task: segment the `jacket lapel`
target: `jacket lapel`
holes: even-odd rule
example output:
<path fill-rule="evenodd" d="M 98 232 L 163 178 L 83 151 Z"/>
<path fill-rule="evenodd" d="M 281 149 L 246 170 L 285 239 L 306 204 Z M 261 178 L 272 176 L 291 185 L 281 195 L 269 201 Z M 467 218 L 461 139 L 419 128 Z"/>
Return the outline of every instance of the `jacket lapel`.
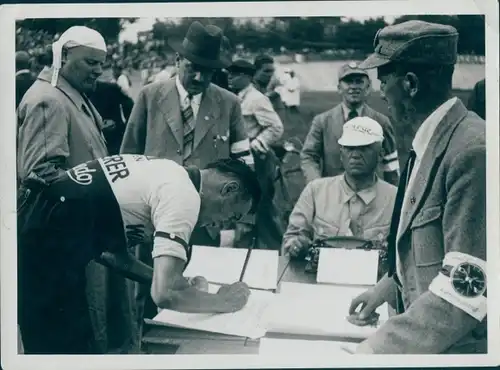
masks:
<path fill-rule="evenodd" d="M 171 79 L 162 85 L 162 87 L 159 93 L 160 94 L 159 105 L 166 122 L 170 129 L 174 137 L 180 146 L 183 146 L 183 120 L 182 118 L 179 94 L 175 86 L 175 79 Z"/>
<path fill-rule="evenodd" d="M 333 135 L 328 135 L 328 138 L 325 138 L 325 140 L 330 140 L 333 138 L 335 139 L 335 143 L 336 145 L 338 138 L 339 140 L 342 135 L 343 131 L 344 119 L 343 110 L 341 104 L 339 104 L 331 110 L 331 116 L 330 114 L 332 124 L 330 124 Z"/>
<path fill-rule="evenodd" d="M 405 191 L 409 194 L 404 201 L 411 201 L 413 205 L 405 208 L 405 210 L 401 215 L 400 224 L 401 222 L 401 231 L 399 238 L 406 233 L 417 212 L 419 212 L 422 205 L 425 200 L 424 195 L 427 189 L 433 185 L 432 173 L 440 164 L 442 157 L 455 130 L 459 124 L 465 117 L 468 111 L 461 101 L 457 100 L 437 127 L 435 132 L 431 139 L 423 156 L 411 187 Z"/>
<path fill-rule="evenodd" d="M 196 120 L 196 123 L 194 135 L 193 153 L 200 144 L 209 131 L 218 121 L 220 117 L 220 109 L 219 107 L 221 98 L 219 93 L 211 84 L 203 95 L 201 103 Z"/>

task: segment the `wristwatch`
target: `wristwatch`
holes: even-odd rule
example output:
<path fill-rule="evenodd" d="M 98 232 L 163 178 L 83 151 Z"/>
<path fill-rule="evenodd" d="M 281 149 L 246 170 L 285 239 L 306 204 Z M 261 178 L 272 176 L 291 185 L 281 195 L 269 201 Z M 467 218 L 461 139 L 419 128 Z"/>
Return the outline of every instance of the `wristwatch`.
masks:
<path fill-rule="evenodd" d="M 482 268 L 474 263 L 464 262 L 456 266 L 446 265 L 441 268 L 440 272 L 451 279 L 451 285 L 456 292 L 462 296 L 469 298 L 473 298 L 481 296 L 487 297 L 486 274 Z"/>

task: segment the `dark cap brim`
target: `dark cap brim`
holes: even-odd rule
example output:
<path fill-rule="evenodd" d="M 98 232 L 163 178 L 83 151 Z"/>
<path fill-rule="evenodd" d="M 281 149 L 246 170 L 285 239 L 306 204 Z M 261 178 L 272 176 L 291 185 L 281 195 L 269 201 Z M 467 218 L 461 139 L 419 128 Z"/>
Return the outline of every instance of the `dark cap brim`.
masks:
<path fill-rule="evenodd" d="M 371 54 L 368 58 L 358 65 L 358 68 L 366 70 L 369 69 L 373 69 L 387 64 L 391 62 L 391 60 L 377 53 L 373 53 L 375 54 Z"/>

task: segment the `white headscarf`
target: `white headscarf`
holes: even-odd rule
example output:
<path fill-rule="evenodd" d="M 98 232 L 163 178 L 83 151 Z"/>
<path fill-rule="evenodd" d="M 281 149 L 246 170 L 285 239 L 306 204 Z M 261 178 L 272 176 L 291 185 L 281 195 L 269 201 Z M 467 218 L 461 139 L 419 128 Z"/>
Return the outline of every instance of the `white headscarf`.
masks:
<path fill-rule="evenodd" d="M 86 46 L 107 52 L 107 48 L 104 39 L 100 33 L 90 28 L 83 26 L 73 26 L 66 30 L 57 41 L 52 44 L 53 58 L 53 73 L 51 82 L 52 86 L 56 86 L 62 61 L 62 50 L 64 46 L 69 48 L 79 46 Z"/>

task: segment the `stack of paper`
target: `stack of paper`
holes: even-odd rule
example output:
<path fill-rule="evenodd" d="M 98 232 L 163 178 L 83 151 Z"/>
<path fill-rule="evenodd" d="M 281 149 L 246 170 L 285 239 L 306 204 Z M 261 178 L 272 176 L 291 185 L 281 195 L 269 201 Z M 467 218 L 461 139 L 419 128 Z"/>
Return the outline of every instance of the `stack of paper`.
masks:
<path fill-rule="evenodd" d="M 204 276 L 210 283 L 219 284 L 231 284 L 239 280 L 245 261 L 248 249 L 223 248 L 200 246 L 193 246 L 192 257 L 184 273 L 185 277 Z M 277 288 L 279 255 L 278 251 L 266 250 L 252 250 L 249 262 L 243 280 L 250 288 L 258 289 L 273 290 Z"/>
<path fill-rule="evenodd" d="M 359 285 L 368 286 L 377 284 L 377 278 L 379 255 L 379 250 L 367 250 L 334 248 L 321 248 L 319 258 L 317 276 L 317 283 L 324 283 L 350 285 Z"/>
<path fill-rule="evenodd" d="M 354 353 L 356 349 L 357 344 L 355 343 L 332 341 L 312 340 L 298 340 L 266 338 L 262 338 L 260 341 L 259 350 L 259 355 L 287 355 L 295 353 L 299 353 L 305 355 L 326 355 L 330 356 L 340 354 L 345 355 Z"/>
<path fill-rule="evenodd" d="M 161 310 L 153 320 L 170 326 L 203 331 L 246 337 L 254 339 L 262 337 L 266 334 L 267 323 L 265 314 L 273 299 L 275 294 L 271 292 L 252 290 L 247 305 L 241 310 L 235 313 L 213 314 L 202 314 L 184 313 L 165 309 Z M 209 293 L 215 293 L 219 290 L 219 286 L 210 283 L 209 288 Z"/>
<path fill-rule="evenodd" d="M 268 332 L 309 335 L 316 335 L 340 338 L 359 339 L 364 339 L 376 331 L 377 327 L 371 326 L 360 327 L 349 323 L 346 318 L 349 314 L 349 307 L 352 300 L 367 289 L 362 287 L 348 286 L 321 285 L 294 283 L 281 283 L 280 292 L 276 297 L 269 311 L 269 323 Z M 388 307 L 385 303 L 376 310 L 380 315 L 379 325 L 388 319 Z"/>

